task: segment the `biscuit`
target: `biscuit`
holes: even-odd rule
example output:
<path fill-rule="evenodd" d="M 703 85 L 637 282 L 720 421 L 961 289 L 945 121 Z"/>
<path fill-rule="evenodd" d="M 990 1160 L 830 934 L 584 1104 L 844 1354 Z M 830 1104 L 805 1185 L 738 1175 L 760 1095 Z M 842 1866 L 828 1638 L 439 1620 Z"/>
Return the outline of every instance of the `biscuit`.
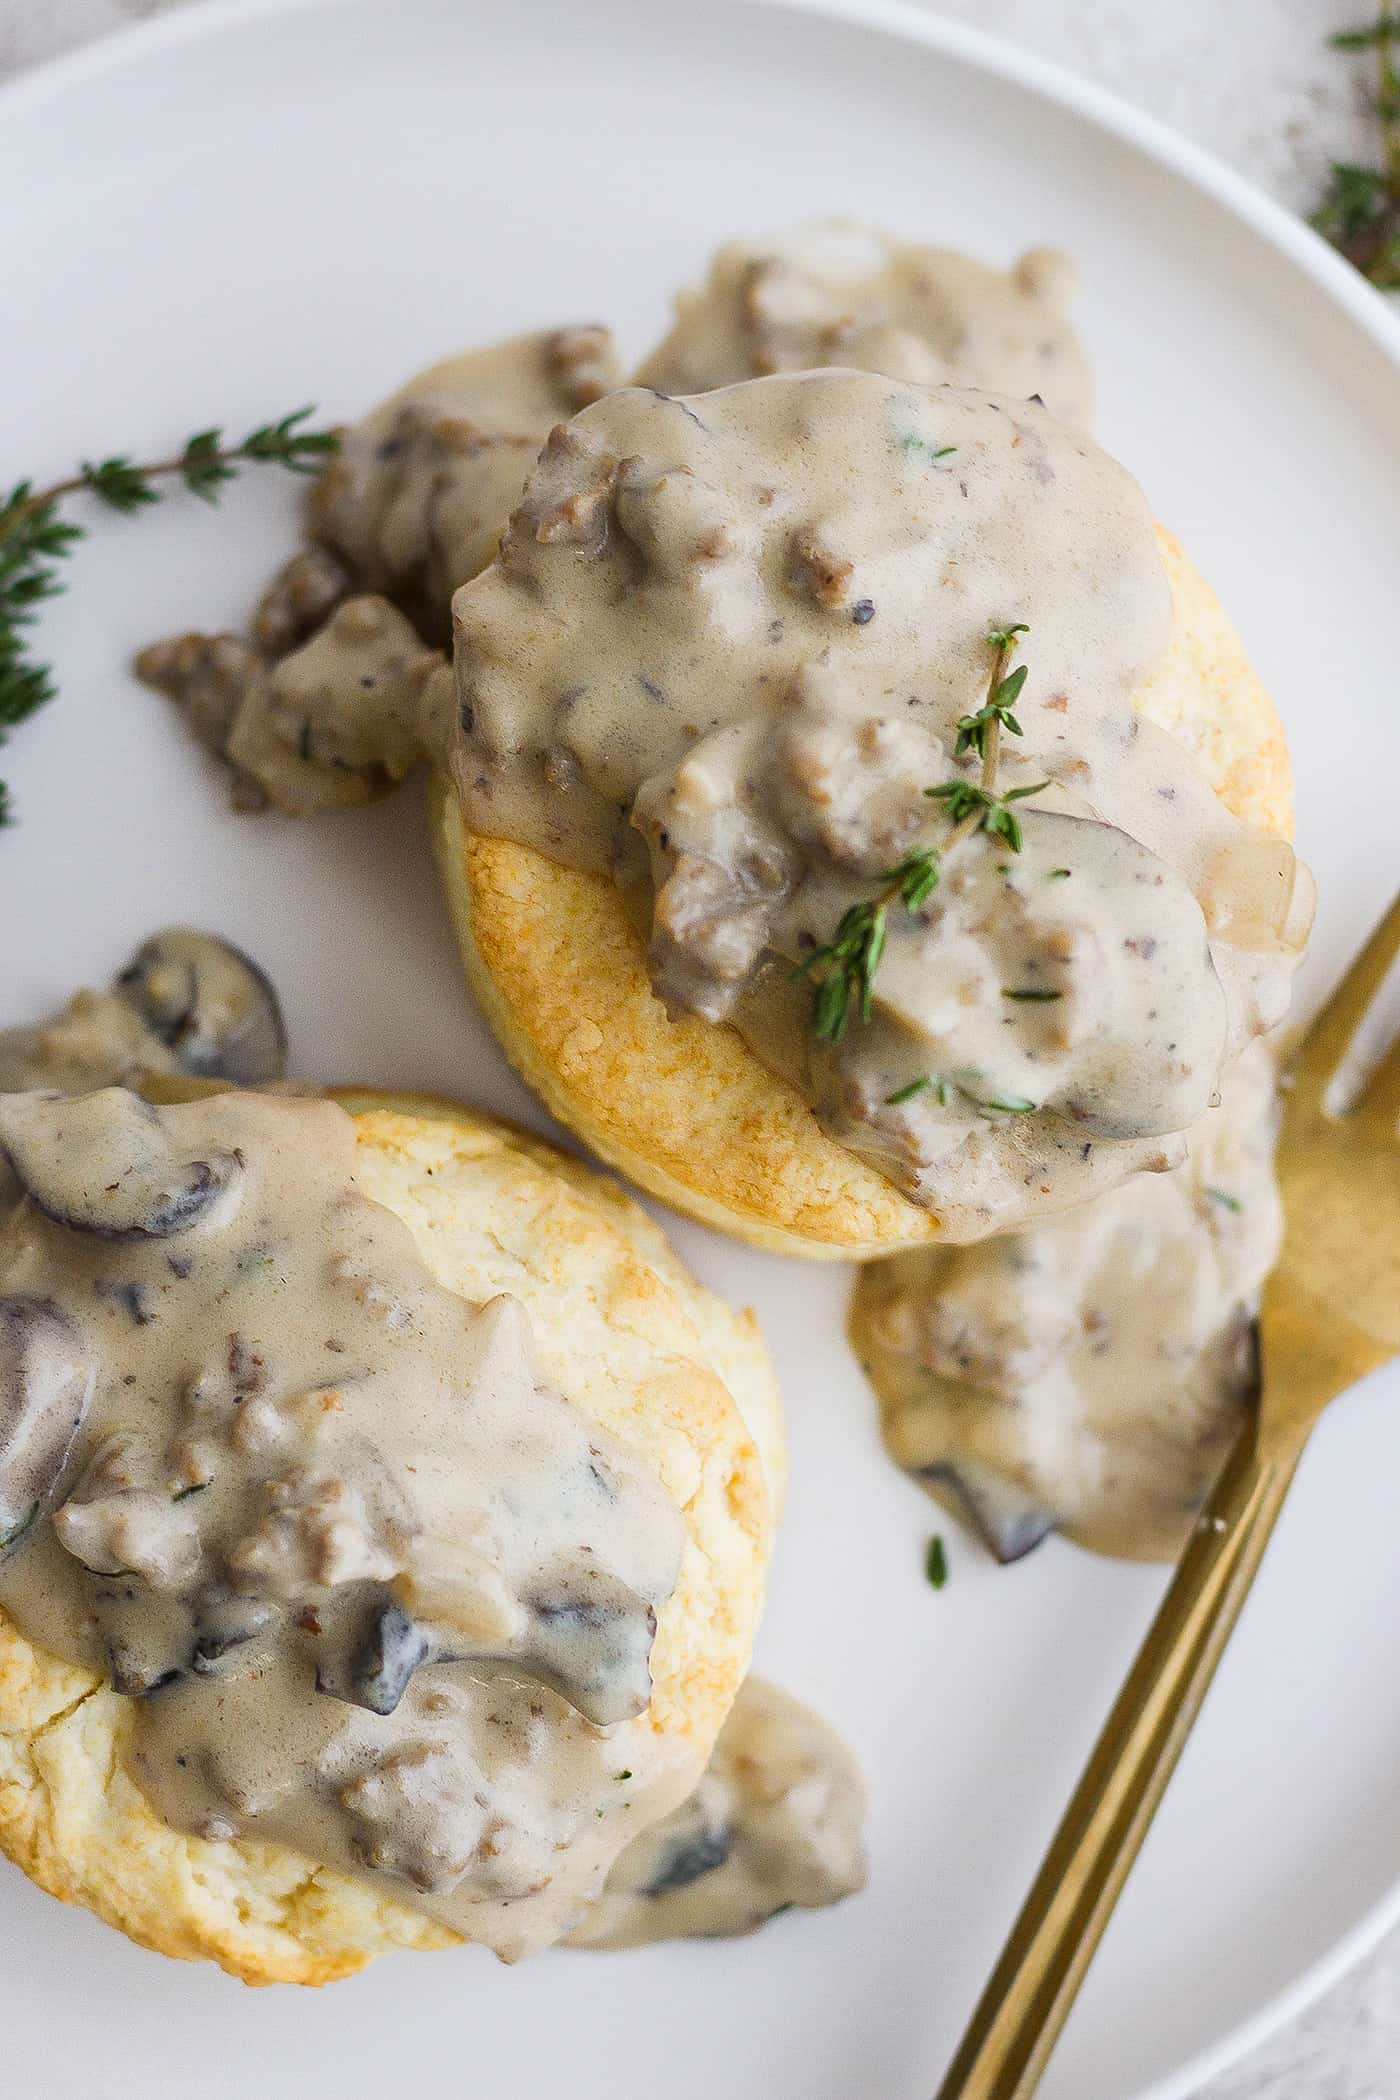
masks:
<path fill-rule="evenodd" d="M 476 1300 L 509 1290 L 527 1307 L 540 1366 L 581 1409 L 646 1455 L 682 1512 L 688 1540 L 676 1589 L 658 1616 L 649 1724 L 705 1759 L 745 1672 L 758 1616 L 782 1462 L 782 1425 L 776 1388 L 752 1315 L 736 1315 L 688 1276 L 655 1225 L 617 1189 L 541 1142 L 449 1104 L 412 1097 L 347 1093 L 339 1097 L 356 1117 L 359 1186 L 406 1222 L 436 1280 Z M 270 1842 L 208 1842 L 165 1826 L 125 1770 L 132 1704 L 92 1674 L 37 1648 L 0 1616 L 0 1848 L 48 1893 L 85 1906 L 141 1944 L 181 1959 L 210 1959 L 248 1983 L 335 1981 L 389 1948 L 455 1945 L 452 1931 L 370 1886 Z"/>
<path fill-rule="evenodd" d="M 432 820 L 435 846 L 471 988 L 513 1064 L 556 1117 L 633 1183 L 701 1222 L 767 1250 L 819 1259 L 864 1259 L 939 1239 L 937 1218 L 907 1199 L 878 1170 L 825 1134 L 802 1094 L 763 1065 L 734 1029 L 688 1015 L 671 1022 L 649 983 L 644 940 L 610 878 L 556 864 L 529 847 L 504 839 L 466 836 L 450 788 L 436 784 Z M 1215 595 L 1172 537 L 1159 529 L 1160 550 L 1173 593 L 1173 640 L 1134 696 L 1140 712 L 1181 741 L 1234 815 L 1277 835 L 1292 835 L 1292 781 L 1282 724 Z"/>

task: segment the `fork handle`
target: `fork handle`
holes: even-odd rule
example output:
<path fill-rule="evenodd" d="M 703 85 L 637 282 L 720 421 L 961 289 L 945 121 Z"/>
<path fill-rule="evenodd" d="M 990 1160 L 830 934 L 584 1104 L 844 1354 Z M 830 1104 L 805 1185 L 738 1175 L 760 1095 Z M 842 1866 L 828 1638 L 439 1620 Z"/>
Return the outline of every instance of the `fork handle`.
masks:
<path fill-rule="evenodd" d="M 1278 1452 L 1261 1449 L 1255 1418 L 1246 1424 L 1206 1505 L 938 2094 L 935 2100 L 1027 2100 L 1035 2092 L 1202 1704 L 1253 1582 L 1302 1454 L 1302 1440 Z"/>

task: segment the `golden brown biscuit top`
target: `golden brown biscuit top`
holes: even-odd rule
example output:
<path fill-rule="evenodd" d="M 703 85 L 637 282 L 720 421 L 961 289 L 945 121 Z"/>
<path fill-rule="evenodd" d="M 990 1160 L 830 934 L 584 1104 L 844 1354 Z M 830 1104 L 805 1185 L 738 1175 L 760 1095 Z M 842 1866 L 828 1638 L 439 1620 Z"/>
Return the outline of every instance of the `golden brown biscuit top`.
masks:
<path fill-rule="evenodd" d="M 73 1099 L 36 1093 L 0 1097 L 0 1139 L 26 1197 L 0 1236 L 0 1387 L 8 1428 L 0 1474 L 0 1599 L 28 1636 L 67 1661 L 102 1670 L 136 1708 L 132 1772 L 172 1826 L 209 1838 L 274 1837 L 513 1951 L 557 1937 L 593 1890 L 627 1831 L 670 1800 L 678 1759 L 648 1730 L 617 1733 L 649 1708 L 656 1619 L 676 1585 L 685 1534 L 679 1513 L 641 1456 L 562 1397 L 537 1364 L 525 1309 L 504 1292 L 476 1305 L 434 1281 L 403 1222 L 357 1189 L 354 1125 L 331 1103 L 225 1092 L 161 1110 L 115 1087 Z"/>
<path fill-rule="evenodd" d="M 828 1129 L 966 1239 L 1024 1213 L 1030 1187 L 1061 1208 L 1145 1165 L 1170 1165 L 1233 1054 L 1282 1011 L 1306 913 L 1289 848 L 1233 820 L 1180 745 L 1137 715 L 1132 695 L 1171 638 L 1171 595 L 1142 493 L 1115 462 L 1035 405 L 832 370 L 752 381 L 687 401 L 624 389 L 553 435 L 493 566 L 455 599 L 460 737 L 453 759 L 469 829 L 516 839 L 566 864 L 612 871 L 650 916 L 652 982 L 671 1010 L 734 1023 L 763 1060 L 807 1094 Z"/>

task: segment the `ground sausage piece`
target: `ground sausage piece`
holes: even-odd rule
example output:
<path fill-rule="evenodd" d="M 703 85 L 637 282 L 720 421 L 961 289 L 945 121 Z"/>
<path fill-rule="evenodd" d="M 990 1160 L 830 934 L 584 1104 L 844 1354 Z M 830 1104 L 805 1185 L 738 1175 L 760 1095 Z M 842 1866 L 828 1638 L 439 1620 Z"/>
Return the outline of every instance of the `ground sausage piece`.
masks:
<path fill-rule="evenodd" d="M 759 1056 L 804 1093 L 829 1131 L 933 1212 L 950 1238 L 973 1240 L 1083 1201 L 1137 1171 L 1170 1169 L 1233 1057 L 1283 1011 L 1309 911 L 1291 848 L 1234 820 L 1179 743 L 1137 714 L 1132 696 L 1171 638 L 1172 598 L 1146 501 L 1122 468 L 1038 404 L 851 371 L 781 372 L 685 399 L 618 390 L 551 435 L 492 566 L 456 594 L 456 776 L 469 829 L 519 839 L 555 860 L 609 874 L 651 908 L 651 981 L 669 1009 L 736 1026 Z M 1004 680 L 995 780 L 978 739 Z"/>
<path fill-rule="evenodd" d="M 1055 1527 L 1096 1550 L 1136 1557 L 1175 1557 L 1258 1386 L 1252 1328 L 1260 1291 L 1278 1251 L 1282 1216 L 1271 1164 L 1276 1117 L 1271 1049 L 1258 1043 L 1245 1052 L 1224 1080 L 1221 1099 L 1189 1133 L 1187 1160 L 1171 1174 L 1139 1178 L 1058 1220 L 974 1247 L 920 1250 L 866 1266 L 852 1303 L 851 1340 L 880 1397 L 886 1446 L 897 1462 L 978 1527 L 1001 1558 L 1012 1558 Z"/>
<path fill-rule="evenodd" d="M 860 1891 L 867 1877 L 864 1844 L 865 1790 L 855 1758 L 834 1729 L 816 1711 L 765 1679 L 745 1679 L 698 1789 L 682 1806 L 635 1840 L 613 1867 L 603 1896 L 571 1936 L 571 1945 L 620 1949 L 666 1938 L 731 1936 L 750 1933 L 781 1910 L 824 1907 Z"/>
<path fill-rule="evenodd" d="M 417 375 L 388 401 L 341 434 L 340 450 L 316 479 L 308 505 L 309 542 L 275 577 L 255 611 L 251 639 L 194 632 L 150 645 L 135 658 L 136 675 L 177 701 L 200 742 L 232 765 L 234 805 L 300 815 L 363 802 L 401 779 L 434 743 L 430 716 L 419 716 L 417 698 L 449 639 L 452 592 L 489 561 L 539 450 L 560 420 L 608 391 L 621 377 L 611 333 L 589 324 L 515 338 L 444 361 Z"/>
<path fill-rule="evenodd" d="M 127 1739 L 133 1776 L 174 1829 L 269 1840 L 368 1880 L 514 1958 L 561 1936 L 593 1895 L 621 1846 L 699 1775 L 650 1725 L 651 1655 L 659 1611 L 673 1591 L 685 1538 L 679 1510 L 640 1456 L 572 1405 L 542 1372 L 525 1308 L 504 1294 L 475 1305 L 436 1283 L 405 1223 L 360 1192 L 354 1123 L 333 1103 L 228 1090 L 160 1110 L 118 1087 L 70 1097 L 44 1092 L 0 1095 L 0 1136 L 27 1196 L 0 1226 L 0 1544 L 0 1606 L 38 1646 L 104 1675 L 133 1705 Z"/>
<path fill-rule="evenodd" d="M 1078 426 L 1090 421 L 1091 386 L 1087 360 L 1067 316 L 1076 277 L 1069 259 L 1051 250 L 1030 250 L 1005 273 L 948 250 L 908 244 L 852 221 L 811 223 L 768 241 L 730 243 L 716 254 L 703 288 L 680 295 L 674 327 L 637 373 L 639 381 L 668 392 L 695 393 L 754 376 L 831 365 L 875 371 L 922 385 L 974 385 L 1015 397 L 1038 396 L 1053 413 Z"/>

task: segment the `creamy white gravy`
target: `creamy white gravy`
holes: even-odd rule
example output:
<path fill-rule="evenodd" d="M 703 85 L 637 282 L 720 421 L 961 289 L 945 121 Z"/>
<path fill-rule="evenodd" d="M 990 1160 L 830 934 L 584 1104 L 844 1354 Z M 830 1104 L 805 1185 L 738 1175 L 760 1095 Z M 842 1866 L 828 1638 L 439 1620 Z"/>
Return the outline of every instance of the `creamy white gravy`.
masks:
<path fill-rule="evenodd" d="M 310 543 L 279 572 L 255 611 L 250 637 L 192 632 L 152 644 L 135 659 L 139 677 L 176 700 L 199 741 L 233 767 L 235 803 L 250 810 L 273 804 L 293 816 L 362 803 L 403 777 L 422 754 L 417 718 L 424 686 L 444 661 L 453 590 L 492 558 L 505 520 L 551 427 L 616 384 L 622 375 L 610 332 L 592 324 L 520 336 L 435 363 L 341 436 L 341 450 L 313 485 L 308 516 Z"/>
<path fill-rule="evenodd" d="M 286 1032 L 276 992 L 264 973 L 245 953 L 215 936 L 177 926 L 166 927 L 145 941 L 104 990 L 80 989 L 58 1013 L 43 1021 L 0 1029 L 0 1093 L 42 1088 L 73 1092 L 128 1083 L 148 1074 L 181 1074 L 257 1086 L 281 1080 L 285 1068 Z"/>
<path fill-rule="evenodd" d="M 1272 1169 L 1276 1096 L 1270 1049 L 1260 1042 L 1245 1052 L 1223 1080 L 1221 1099 L 1189 1133 L 1187 1161 L 1169 1175 L 1139 1177 L 1063 1218 L 972 1247 L 909 1251 L 861 1270 L 851 1307 L 851 1341 L 879 1396 L 885 1442 L 895 1461 L 976 1526 L 1001 1559 L 1017 1559 L 1055 1528 L 1104 1553 L 1174 1558 L 1258 1387 L 1253 1325 L 1262 1284 L 1278 1253 L 1282 1214 Z"/>
<path fill-rule="evenodd" d="M 491 559 L 503 524 L 550 428 L 617 384 L 622 375 L 609 330 L 597 324 L 522 335 L 441 361 L 414 376 L 391 398 L 342 435 L 341 449 L 312 488 L 309 517 L 310 535 L 341 558 L 358 588 L 383 594 L 407 611 L 428 639 L 448 640 L 452 591 Z"/>
<path fill-rule="evenodd" d="M 552 434 L 493 564 L 454 599 L 459 736 L 450 757 L 471 829 L 519 838 L 560 861 L 613 873 L 649 923 L 652 979 L 670 1008 L 733 1023 L 767 1061 L 802 1087 L 834 1135 L 864 1153 L 959 1239 L 975 1239 L 1182 1157 L 1181 1134 L 1211 1103 L 1230 1058 L 1282 1013 L 1306 921 L 1291 848 L 1232 819 L 1176 740 L 1136 715 L 1131 694 L 1170 636 L 1170 596 L 1146 503 L 1127 473 L 1038 405 L 841 370 L 754 380 L 688 400 L 622 389 Z M 890 903 L 867 1019 L 854 1007 L 838 1043 L 818 1040 L 812 985 L 791 979 L 914 853 L 942 857 L 940 882 L 911 909 Z M 987 635 L 1014 622 L 1027 675 L 1001 748 L 999 790 L 1035 790 L 1017 803 L 1021 846 L 982 831 L 949 848 L 956 823 L 934 791 L 978 784 L 978 757 L 957 750 L 959 723 L 983 706 L 996 657 Z"/>
<path fill-rule="evenodd" d="M 748 1934 L 783 1909 L 824 1907 L 865 1887 L 865 1790 L 858 1763 L 836 1731 L 813 1709 L 764 1679 L 750 1676 L 741 1688 L 698 1789 L 682 1806 L 635 1838 L 611 1870 L 604 1895 L 569 1937 L 571 1946 L 617 1949 L 663 1939 Z"/>
<path fill-rule="evenodd" d="M 734 242 L 717 252 L 703 288 L 678 295 L 675 326 L 637 372 L 637 381 L 669 393 L 693 394 L 754 376 L 830 365 L 875 371 L 912 383 L 974 385 L 1015 397 L 1039 396 L 1053 414 L 1086 426 L 1092 409 L 1088 363 L 1067 314 L 1076 281 L 1070 259 L 1048 248 L 1028 251 L 1005 273 L 953 251 L 899 242 L 890 234 L 847 220 L 812 223 L 768 240 Z"/>
<path fill-rule="evenodd" d="M 633 1831 L 670 1808 L 697 1780 L 696 1765 L 649 1726 L 649 1658 L 658 1610 L 672 1591 L 684 1538 L 680 1518 L 647 1466 L 541 1379 L 522 1306 L 505 1295 L 474 1306 L 434 1283 L 404 1223 L 356 1191 L 353 1123 L 333 1104 L 226 1092 L 160 1111 L 120 1088 L 69 1098 L 34 1092 L 0 1097 L 0 1142 L 26 1195 L 0 1235 L 0 1603 L 41 1647 L 103 1672 L 134 1705 L 133 1776 L 170 1823 L 207 1837 L 277 1839 L 317 1861 L 355 1873 L 513 1959 L 555 1939 L 575 1921 Z"/>

